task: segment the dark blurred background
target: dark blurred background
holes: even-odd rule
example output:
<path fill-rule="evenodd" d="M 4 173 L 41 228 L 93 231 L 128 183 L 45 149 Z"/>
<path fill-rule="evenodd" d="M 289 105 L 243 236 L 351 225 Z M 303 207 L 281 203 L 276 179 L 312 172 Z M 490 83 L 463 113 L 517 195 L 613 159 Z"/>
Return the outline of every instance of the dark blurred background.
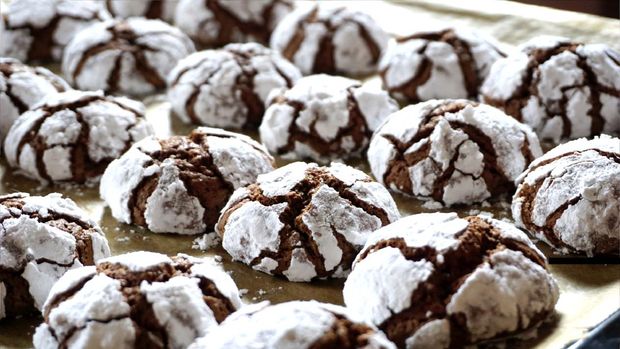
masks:
<path fill-rule="evenodd" d="M 588 13 L 596 15 L 619 19 L 620 17 L 620 0 L 513 0 L 519 2 L 537 5 L 578 12 Z M 619 31 L 620 29 L 620 22 L 619 24 Z"/>

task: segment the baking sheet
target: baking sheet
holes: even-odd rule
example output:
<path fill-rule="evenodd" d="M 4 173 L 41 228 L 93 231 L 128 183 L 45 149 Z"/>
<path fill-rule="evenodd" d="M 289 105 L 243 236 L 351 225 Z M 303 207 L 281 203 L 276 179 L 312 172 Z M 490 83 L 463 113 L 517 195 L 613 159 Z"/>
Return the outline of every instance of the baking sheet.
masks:
<path fill-rule="evenodd" d="M 465 25 L 484 31 L 505 43 L 505 49 L 537 34 L 560 34 L 587 42 L 605 42 L 620 50 L 620 21 L 497 0 L 470 0 L 466 1 L 410 1 L 406 2 L 350 1 L 344 4 L 370 12 L 382 26 L 391 33 L 402 35 L 432 27 L 451 25 Z M 100 223 L 109 241 L 113 255 L 135 250 L 147 250 L 170 254 L 183 253 L 207 257 L 230 273 L 240 289 L 245 290 L 244 301 L 249 302 L 269 300 L 275 303 L 298 299 L 307 300 L 311 299 L 338 304 L 342 304 L 341 292 L 343 280 L 320 281 L 311 283 L 292 283 L 253 270 L 240 263 L 233 263 L 225 252 L 219 247 L 205 252 L 192 248 L 194 237 L 154 234 L 137 227 L 120 224 L 113 219 L 108 208 L 99 200 L 97 188 L 41 188 L 38 183 L 12 174 L 3 158 L 0 162 L 0 194 L 23 191 L 38 195 L 59 191 L 72 198 Z M 620 307 L 620 265 L 564 264 L 550 264 L 550 269 L 559 283 L 561 293 L 554 320 L 540 328 L 538 337 L 516 343 L 510 342 L 509 347 L 528 348 L 560 348 L 580 338 L 591 328 L 603 320 Z M 41 318 L 23 318 L 16 320 L 0 320 L 0 348 L 31 348 L 31 337 Z M 192 128 L 170 117 L 170 108 L 161 95 L 144 100 L 148 106 L 147 117 L 155 126 L 156 134 L 163 137 L 173 134 L 187 134 Z M 510 218 L 508 197 L 488 205 L 478 205 L 456 210 L 461 216 L 485 211 L 497 218 Z M 395 198 L 403 216 L 428 211 L 415 200 L 394 193 Z M 347 163 L 369 172 L 365 161 L 360 160 Z M 549 257 L 554 257 L 546 246 L 538 244 Z M 338 6 L 339 2 L 330 0 L 328 6 Z M 286 163 L 278 158 L 278 166 Z M 57 66 L 51 66 L 51 70 L 58 71 Z M 379 83 L 375 77 L 372 82 Z"/>

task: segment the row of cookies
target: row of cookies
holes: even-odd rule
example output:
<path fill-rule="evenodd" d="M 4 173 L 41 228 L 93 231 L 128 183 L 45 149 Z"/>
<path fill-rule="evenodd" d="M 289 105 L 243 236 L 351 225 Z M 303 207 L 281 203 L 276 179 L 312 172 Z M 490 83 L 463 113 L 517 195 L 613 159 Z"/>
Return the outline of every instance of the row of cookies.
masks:
<path fill-rule="evenodd" d="M 43 103 L 22 115 L 13 125 L 6 140 L 5 154 L 9 164 L 28 176 L 44 182 L 65 182 L 84 183 L 97 181 L 107 167 L 109 175 L 103 177 L 101 192 L 116 218 L 123 222 L 137 222 L 157 232 L 198 233 L 211 231 L 223 206 L 235 189 L 253 183 L 257 176 L 273 169 L 269 151 L 286 158 L 311 158 L 324 162 L 332 158 L 340 159 L 362 153 L 369 142 L 368 159 L 375 178 L 392 190 L 431 202 L 436 207 L 478 203 L 514 192 L 520 176 L 532 161 L 543 155 L 538 139 L 531 129 L 493 107 L 464 100 L 433 100 L 399 109 L 384 92 L 369 89 L 347 78 L 316 75 L 300 79 L 297 85 L 282 94 L 281 102 L 270 106 L 260 132 L 268 149 L 248 138 L 218 129 L 200 128 L 187 137 L 177 136 L 162 141 L 149 136 L 154 132 L 143 116 L 143 105 L 125 98 L 105 96 L 98 92 L 71 91 L 49 95 Z M 531 215 L 542 209 L 556 219 L 584 195 L 581 191 L 610 183 L 610 192 L 600 194 L 601 203 L 582 211 L 588 230 L 611 239 L 599 247 L 573 248 L 589 254 L 613 250 L 615 225 L 613 215 L 615 184 L 611 183 L 615 159 L 611 156 L 608 165 L 599 165 L 612 174 L 603 178 L 582 179 L 581 187 L 569 184 L 566 189 L 555 189 L 549 195 L 562 195 L 562 199 L 547 201 L 541 209 L 525 211 Z M 165 207 L 175 207 L 174 200 L 184 204 L 172 213 L 168 223 L 148 223 L 147 206 L 132 199 L 132 195 L 147 199 L 152 195 L 171 198 Z M 603 137 L 590 142 L 578 141 L 586 149 L 594 148 L 606 152 L 617 152 L 616 138 Z M 533 226 L 529 217 L 523 224 L 537 232 L 554 227 L 539 220 Z M 184 177 L 179 193 L 173 193 L 169 185 Z M 519 196 L 535 202 L 537 192 Z M 319 136 L 330 132 L 334 140 L 326 142 Z M 606 223 L 595 229 L 589 223 L 597 220 Z M 380 124 L 373 137 L 368 125 Z M 558 246 L 565 246 L 558 240 L 546 234 Z M 595 175 L 580 171 L 578 178 Z M 187 200 L 187 190 L 193 193 L 194 200 Z M 192 172 L 192 178 L 185 178 L 184 170 Z M 573 148 L 572 142 L 557 149 Z M 200 216 L 209 215 L 203 226 Z M 165 215 L 153 213 L 159 219 L 167 219 Z M 186 228 L 174 227 L 181 220 Z M 592 213 L 594 209 L 602 211 L 604 215 Z M 110 168 L 108 163 L 120 157 Z M 134 210 L 133 217 L 124 211 Z M 130 146 L 147 137 L 135 147 Z M 185 158 L 189 164 L 179 164 Z M 200 192 L 193 186 L 202 186 Z M 143 205 L 140 210 L 131 207 Z"/>
<path fill-rule="evenodd" d="M 316 342 L 316 347 L 357 347 L 366 344 L 374 348 L 394 348 L 393 344 L 374 328 L 349 319 L 345 308 L 314 302 L 292 302 L 274 306 L 263 304 L 243 306 L 239 296 L 240 292 L 230 276 L 205 260 L 182 255 L 171 257 L 156 253 L 141 251 L 110 257 L 110 251 L 101 229 L 70 200 L 56 194 L 40 197 L 23 194 L 0 196 L 0 212 L 2 223 L 2 238 L 0 242 L 0 318 L 13 318 L 41 311 L 45 321 L 36 330 L 33 340 L 35 348 L 93 348 L 116 347 L 187 348 L 191 343 L 194 348 L 231 348 L 232 342 L 240 349 L 249 345 L 268 345 L 264 338 L 270 335 L 269 343 L 273 346 L 290 344 L 290 336 L 279 337 L 276 333 L 284 320 L 290 332 L 303 336 L 302 344 L 310 345 Z M 235 330 L 239 326 L 245 327 L 244 337 L 239 338 Z M 331 328 L 338 323 L 338 331 Z M 278 321 L 264 321 L 271 318 Z"/>
<path fill-rule="evenodd" d="M 302 347 L 381 348 L 447 348 L 498 340 L 531 332 L 551 316 L 558 297 L 558 285 L 546 269 L 546 259 L 525 235 L 510 224 L 479 216 L 459 218 L 454 214 L 435 213 L 409 216 L 369 234 L 343 290 L 346 308 L 312 302 L 291 302 L 273 306 L 263 304 L 244 306 L 239 299 L 239 291 L 230 277 L 207 261 L 183 255 L 172 257 L 150 252 L 135 252 L 111 257 L 103 233 L 72 201 L 54 193 L 42 198 L 14 193 L 0 198 L 3 232 L 0 247 L 2 252 L 1 315 L 11 317 L 41 311 L 45 321 L 35 330 L 34 343 L 36 348 L 120 347 L 163 347 L 184 348 L 191 344 L 195 348 L 244 348 L 251 344 L 258 347 L 279 348 L 296 343 Z M 283 251 L 268 253 L 259 263 L 268 266 L 264 259 L 278 258 L 279 265 L 290 263 L 285 276 L 309 277 L 307 261 L 298 259 L 300 253 L 293 252 L 290 262 L 279 258 L 291 253 L 290 246 Z M 322 176 L 327 184 L 354 174 L 342 167 L 306 169 L 307 182 Z M 308 242 L 300 234 L 296 250 L 309 250 Z M 334 253 L 327 255 L 325 267 L 333 262 Z M 342 275 L 343 265 L 337 268 Z"/>
<path fill-rule="evenodd" d="M 379 72 L 387 92 L 402 103 L 414 103 L 431 99 L 456 98 L 477 99 L 500 108 L 518 120 L 530 125 L 543 140 L 558 140 L 618 132 L 620 128 L 618 113 L 620 56 L 605 44 L 580 44 L 564 38 L 542 36 L 527 42 L 506 57 L 494 40 L 474 31 L 460 28 L 421 32 L 392 40 L 368 15 L 350 9 L 327 6 L 302 6 L 291 13 L 292 5 L 286 1 L 228 2 L 209 1 L 197 3 L 183 0 L 177 8 L 177 24 L 184 32 L 161 21 L 134 17 L 128 19 L 102 20 L 110 17 L 100 4 L 84 1 L 74 8 L 59 0 L 48 0 L 31 4 L 29 0 L 13 1 L 4 17 L 6 44 L 0 50 L 0 55 L 11 56 L 30 61 L 43 58 L 12 51 L 18 49 L 33 50 L 47 45 L 44 35 L 62 38 L 52 51 L 63 52 L 63 74 L 75 88 L 133 95 L 151 94 L 167 86 L 175 112 L 182 120 L 208 126 L 234 128 L 259 126 L 270 90 L 281 87 L 291 87 L 300 75 L 323 73 L 359 76 Z M 116 14 L 164 13 L 163 7 L 174 7 L 173 0 L 160 5 L 160 9 L 151 9 L 144 3 L 141 9 L 112 0 L 106 4 Z M 217 47 L 227 43 L 248 41 L 256 44 L 198 52 L 176 64 L 194 51 L 194 47 Z M 41 8 L 40 15 L 32 18 L 24 15 L 30 8 Z M 272 51 L 260 46 L 270 38 Z M 288 59 L 292 64 L 286 64 L 280 57 Z"/>

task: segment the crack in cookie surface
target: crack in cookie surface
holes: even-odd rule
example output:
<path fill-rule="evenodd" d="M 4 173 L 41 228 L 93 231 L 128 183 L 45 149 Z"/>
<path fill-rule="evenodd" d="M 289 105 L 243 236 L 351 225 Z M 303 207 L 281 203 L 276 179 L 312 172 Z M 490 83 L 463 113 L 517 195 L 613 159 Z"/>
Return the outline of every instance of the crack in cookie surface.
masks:
<path fill-rule="evenodd" d="M 513 199 L 512 212 L 517 224 L 563 253 L 585 253 L 589 255 L 612 255 L 620 253 L 618 246 L 619 237 L 615 233 L 620 226 L 620 218 L 614 213 L 620 185 L 617 180 L 617 175 L 620 171 L 620 155 L 617 150 L 620 145 L 620 140 L 606 136 L 591 140 L 579 139 L 559 146 L 535 161 L 518 179 L 518 187 Z"/>
<path fill-rule="evenodd" d="M 374 175 L 382 180 L 385 185 L 406 194 L 433 200 L 445 205 L 450 205 L 472 201 L 479 201 L 508 192 L 514 187 L 513 181 L 522 169 L 517 170 L 512 166 L 518 166 L 515 162 L 522 163 L 523 168 L 541 152 L 537 139 L 533 133 L 498 110 L 472 102 L 461 100 L 442 100 L 419 105 L 401 110 L 377 131 L 373 140 L 369 149 L 369 160 Z M 502 134 L 493 128 L 498 128 L 513 133 L 510 137 L 520 142 L 504 142 L 498 138 Z M 460 183 L 468 176 L 473 188 L 459 188 Z M 406 120 L 405 115 L 411 110 L 411 121 Z M 479 163 L 477 168 L 472 167 L 477 160 Z M 441 147 L 439 140 L 447 143 Z M 395 126 L 402 124 L 401 129 Z M 512 155 L 515 159 L 509 160 Z"/>
<path fill-rule="evenodd" d="M 412 232 L 403 231 L 408 223 L 377 232 L 374 239 L 368 242 L 357 258 L 350 280 L 345 285 L 345 303 L 355 312 L 383 330 L 396 345 L 403 348 L 421 336 L 429 336 L 423 331 L 427 327 L 442 323 L 445 329 L 426 339 L 426 344 L 436 347 L 454 348 L 524 332 L 539 325 L 553 310 L 552 304 L 539 309 L 528 310 L 512 319 L 518 323 L 513 330 L 503 324 L 489 337 L 484 338 L 475 333 L 473 327 L 477 320 L 470 318 L 475 313 L 460 312 L 455 304 L 462 301 L 465 290 L 485 273 L 498 273 L 504 277 L 501 271 L 495 269 L 495 263 L 505 263 L 501 258 L 508 254 L 520 259 L 512 268 L 527 268 L 518 272 L 528 275 L 528 268 L 536 268 L 538 273 L 546 273 L 546 259 L 523 234 L 513 228 L 517 232 L 506 233 L 507 226 L 499 225 L 496 221 L 474 216 L 461 219 L 447 214 L 428 214 L 428 223 L 421 218 L 418 224 L 411 223 Z M 380 255 L 385 257 L 395 255 L 401 256 L 397 260 L 385 259 L 384 263 L 402 263 L 410 268 L 420 268 L 413 285 L 399 285 L 397 280 L 386 281 L 385 286 L 377 280 L 402 277 L 407 278 L 406 271 L 402 270 L 403 275 L 395 276 L 367 275 L 367 283 L 371 288 L 370 294 L 390 312 L 378 317 L 374 314 L 372 318 L 360 315 L 369 312 L 360 310 L 362 296 L 356 296 L 351 292 L 357 292 L 353 285 L 362 286 L 359 282 L 365 278 L 358 273 L 379 273 L 383 271 L 372 269 Z M 536 285 L 553 296 L 554 282 L 547 273 L 548 285 Z M 478 309 L 480 319 L 488 319 L 490 315 L 482 314 L 492 309 Z M 375 307 L 375 301 L 370 300 L 368 307 Z M 521 316 L 526 316 L 527 323 L 522 322 Z M 403 287 L 402 291 L 388 288 Z M 438 223 L 431 223 L 434 215 Z M 555 296 L 557 300 L 557 286 L 555 286 Z M 416 221 L 411 216 L 410 222 Z M 517 310 L 522 305 L 516 304 Z M 495 300 L 489 299 L 491 305 Z"/>
<path fill-rule="evenodd" d="M 370 178 L 354 172 L 356 176 L 354 181 L 345 182 L 327 167 L 308 166 L 302 163 L 296 163 L 288 166 L 295 171 L 301 171 L 299 179 L 292 183 L 290 189 L 276 194 L 265 191 L 267 187 L 275 184 L 268 179 L 264 179 L 236 192 L 222 212 L 215 230 L 224 238 L 224 247 L 235 259 L 243 261 L 256 269 L 294 281 L 307 281 L 316 278 L 338 277 L 347 271 L 361 245 L 360 238 L 355 234 L 365 234 L 374 229 L 392 222 L 398 214 L 390 201 L 382 202 L 375 197 L 361 197 L 359 193 L 367 191 L 378 191 L 374 195 L 379 196 L 387 194 L 382 187 L 373 187 Z M 264 227 L 274 236 L 273 247 L 260 240 L 253 241 L 257 250 L 245 251 L 237 247 L 247 239 L 254 240 L 252 236 L 243 237 L 248 233 L 244 227 L 249 215 L 242 215 L 238 213 L 256 204 L 260 205 L 258 210 L 273 212 L 273 219 L 277 219 L 279 226 L 268 225 Z M 342 219 L 359 219 L 361 231 L 351 231 L 349 227 L 343 227 L 340 222 L 331 221 L 340 215 L 344 215 Z M 325 218 L 321 212 L 328 196 L 335 206 L 334 218 Z M 310 274 L 304 276 L 300 274 L 299 263 L 312 270 Z M 315 222 L 318 216 L 326 221 Z M 270 268 L 265 267 L 266 263 L 274 265 Z M 286 174 L 287 167 L 282 170 Z M 283 176 L 293 176 L 289 173 Z"/>
<path fill-rule="evenodd" d="M 228 296 L 221 292 L 230 292 L 232 280 L 210 273 L 224 273 L 215 269 L 201 269 L 203 261 L 180 255 L 171 258 L 144 252 L 134 253 L 135 258 L 151 259 L 151 261 L 140 261 L 135 264 L 129 259 L 130 254 L 102 261 L 90 270 L 76 271 L 66 280 L 68 284 L 51 296 L 46 305 L 45 314 L 45 322 L 35 336 L 35 343 L 46 335 L 52 336 L 60 347 L 66 347 L 74 335 L 79 333 L 83 337 L 82 331 L 88 327 L 91 320 L 105 325 L 120 320 L 128 320 L 133 328 L 129 333 L 133 343 L 137 347 L 166 348 L 179 346 L 184 341 L 186 347 L 192 339 L 205 333 L 205 328 L 193 328 L 200 319 L 187 319 L 188 332 L 180 335 L 172 332 L 169 322 L 176 317 L 190 316 L 192 310 L 188 309 L 187 314 L 183 315 L 183 309 L 168 309 L 181 306 L 178 300 L 170 299 L 171 303 L 162 305 L 153 290 L 175 290 L 171 297 L 198 297 L 192 301 L 205 303 L 201 312 L 208 311 L 200 316 L 211 317 L 211 325 L 216 325 L 237 309 L 241 304 L 236 292 Z M 127 307 L 127 311 L 116 314 L 112 311 L 110 316 L 84 318 L 84 326 L 80 322 L 58 323 L 56 319 L 76 297 L 86 297 L 81 291 L 102 280 L 114 286 L 121 298 L 109 307 Z M 90 311 L 98 305 L 92 302 L 88 306 Z M 97 333 L 92 333 L 92 341 L 97 341 Z M 184 338 L 187 334 L 193 338 Z M 190 284 L 192 289 L 186 289 Z M 81 300 L 87 303 L 88 299 Z M 126 336 L 125 332 L 120 336 Z"/>
<path fill-rule="evenodd" d="M 102 174 L 109 163 L 128 149 L 135 142 L 153 132 L 144 117 L 143 111 L 127 102 L 115 97 L 108 97 L 99 92 L 81 92 L 69 91 L 50 98 L 43 104 L 24 114 L 17 121 L 7 137 L 16 142 L 7 145 L 7 158 L 10 165 L 21 169 L 28 176 L 46 183 L 57 182 L 67 182 L 83 184 L 96 179 Z M 99 138 L 103 132 L 112 132 L 98 124 L 97 116 L 92 109 L 99 107 L 105 117 L 128 123 L 116 139 L 125 145 L 120 148 L 102 146 L 90 133 L 92 128 L 98 128 Z M 50 141 L 60 136 L 49 129 L 43 130 L 43 126 L 49 123 L 51 128 L 58 127 L 58 123 L 63 123 L 65 132 L 61 134 L 64 138 L 59 141 Z M 65 159 L 50 160 L 45 158 L 46 154 L 59 149 L 68 153 Z M 128 112 L 134 120 L 124 120 L 125 115 L 115 115 L 114 108 L 119 108 L 122 113 Z M 101 157 L 96 160 L 93 156 Z M 112 130 L 118 133 L 119 129 Z"/>
<path fill-rule="evenodd" d="M 493 62 L 504 55 L 492 42 L 478 33 L 449 28 L 434 32 L 423 32 L 396 39 L 394 45 L 389 47 L 380 65 L 380 75 L 386 88 L 392 95 L 409 103 L 415 103 L 434 98 L 465 98 L 476 99 L 479 88 Z M 442 74 L 444 79 L 452 84 L 461 86 L 458 91 L 453 88 L 448 91 L 442 91 L 441 86 L 434 82 L 435 74 Z M 451 53 L 454 57 L 458 66 L 458 70 L 451 67 L 449 62 L 441 60 Z M 403 69 L 403 65 L 408 65 L 407 69 Z M 419 43 L 415 48 L 413 43 Z M 444 50 L 449 49 L 449 54 Z M 416 56 L 411 57 L 412 53 Z"/>
<path fill-rule="evenodd" d="M 0 220 L 0 252 L 6 257 L 0 266 L 0 281 L 6 289 L 3 301 L 4 316 L 13 317 L 38 313 L 43 303 L 51 285 L 45 278 L 58 279 L 65 271 L 84 265 L 93 265 L 97 259 L 109 256 L 110 252 L 105 238 L 100 228 L 93 222 L 72 202 L 55 193 L 45 197 L 31 197 L 27 194 L 19 193 L 0 197 L 0 211 L 2 216 Z"/>
<path fill-rule="evenodd" d="M 502 109 L 508 114 L 531 125 L 541 137 L 555 140 L 596 135 L 618 131 L 612 110 L 620 97 L 620 85 L 613 82 L 614 77 L 620 76 L 620 64 L 617 59 L 618 54 L 607 47 L 598 47 L 594 45 L 586 45 L 557 37 L 538 37 L 523 45 L 520 52 L 509 57 L 497 66 L 489 77 L 482 90 L 482 97 L 485 102 Z M 519 82 L 498 90 L 494 87 L 497 83 L 510 68 L 514 71 L 510 75 L 521 75 Z"/>

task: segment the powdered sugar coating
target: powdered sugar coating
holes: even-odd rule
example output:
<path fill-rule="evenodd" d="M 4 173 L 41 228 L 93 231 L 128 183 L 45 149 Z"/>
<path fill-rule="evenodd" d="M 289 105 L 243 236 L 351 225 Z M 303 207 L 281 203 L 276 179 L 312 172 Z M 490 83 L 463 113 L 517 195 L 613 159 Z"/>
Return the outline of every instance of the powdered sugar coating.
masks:
<path fill-rule="evenodd" d="M 502 108 L 510 115 L 531 126 L 542 139 L 549 139 L 557 142 L 561 139 L 598 135 L 602 133 L 612 133 L 620 131 L 620 54 L 603 44 L 580 44 L 561 37 L 544 36 L 534 38 L 522 45 L 519 51 L 497 62 L 493 67 L 481 89 L 482 98 L 485 102 Z"/>
<path fill-rule="evenodd" d="M 175 19 L 176 25 L 193 39 L 199 46 L 208 47 L 217 47 L 233 42 L 252 42 L 267 43 L 272 32 L 277 23 L 292 9 L 292 3 L 288 0 L 254 0 L 250 1 L 236 0 L 181 0 L 176 10 Z"/>
<path fill-rule="evenodd" d="M 266 273 L 283 276 L 292 281 L 309 281 L 316 278 L 345 277 L 348 273 L 354 254 L 365 242 L 371 232 L 384 225 L 397 220 L 400 216 L 393 200 L 385 188 L 375 182 L 362 172 L 342 164 L 334 164 L 330 167 L 319 167 L 315 164 L 295 162 L 258 177 L 256 184 L 237 190 L 223 210 L 215 230 L 222 237 L 222 245 L 233 258 Z M 303 233 L 309 242 L 299 239 Z"/>
<path fill-rule="evenodd" d="M 250 128 L 258 127 L 263 116 L 265 103 L 271 90 L 278 88 L 290 88 L 301 76 L 297 68 L 278 54 L 257 43 L 230 44 L 218 50 L 207 50 L 195 53 L 180 61 L 168 76 L 168 98 L 176 115 L 187 124 L 191 122 L 215 127 Z"/>
<path fill-rule="evenodd" d="M 432 213 L 409 216 L 374 232 L 360 253 L 343 289 L 345 303 L 352 315 L 383 330 L 397 345 L 408 348 L 449 348 L 453 337 L 465 340 L 457 345 L 465 345 L 517 333 L 535 327 L 552 312 L 558 297 L 558 286 L 546 269 L 546 258 L 523 233 L 510 224 L 479 216 L 462 219 L 453 213 Z M 457 279 L 463 282 L 452 283 Z"/>
<path fill-rule="evenodd" d="M 100 195 L 109 206 L 114 217 L 121 222 L 129 224 L 139 224 L 157 233 L 197 234 L 211 232 L 220 210 L 235 189 L 249 184 L 255 181 L 258 175 L 273 170 L 273 159 L 264 147 L 247 136 L 214 128 L 200 127 L 195 130 L 187 137 L 178 136 L 161 140 L 151 137 L 136 144 L 120 158 L 109 165 L 102 178 L 100 188 Z M 137 195 L 141 196 L 143 201 L 135 201 Z M 146 181 L 152 184 L 146 186 Z"/>
<path fill-rule="evenodd" d="M 380 58 L 387 45 L 388 35 L 374 21 L 369 15 L 352 9 L 343 7 L 337 8 L 322 6 L 299 8 L 284 18 L 274 31 L 272 36 L 270 45 L 275 50 L 281 53 L 298 67 L 304 75 L 316 73 L 338 74 L 358 76 L 375 72 Z"/>
<path fill-rule="evenodd" d="M 156 19 L 159 18 L 167 22 L 172 23 L 174 18 L 175 10 L 180 0 L 146 0 L 138 1 L 116 0 L 106 0 L 106 4 L 107 8 L 112 15 L 116 17 L 126 18 L 131 17 L 144 17 L 152 19 Z"/>
<path fill-rule="evenodd" d="M 563 253 L 576 252 L 585 253 L 589 256 L 601 254 L 620 254 L 618 246 L 620 226 L 620 203 L 618 199 L 620 192 L 620 139 L 602 135 L 591 140 L 579 139 L 558 146 L 533 162 L 527 170 L 517 179 L 518 187 L 512 202 L 512 211 L 516 224 Z"/>
<path fill-rule="evenodd" d="M 538 139 L 529 127 L 520 123 L 494 107 L 462 100 L 432 100 L 403 108 L 388 117 L 386 122 L 375 132 L 368 150 L 368 159 L 373 175 L 390 189 L 423 199 L 432 199 L 445 205 L 466 204 L 483 201 L 495 195 L 510 191 L 513 182 L 532 160 L 542 154 Z"/>
<path fill-rule="evenodd" d="M 174 348 L 186 348 L 196 337 L 204 335 L 208 329 L 217 325 L 222 315 L 226 316 L 241 306 L 238 292 L 231 278 L 223 271 L 212 268 L 201 268 L 206 261 L 182 255 L 171 258 L 151 252 L 133 252 L 98 262 L 97 267 L 79 268 L 68 273 L 53 288 L 44 309 L 45 322 L 37 328 L 34 337 L 35 348 L 51 348 L 65 345 L 69 348 L 116 346 L 120 348 L 132 348 L 138 346 L 164 346 Z M 219 292 L 222 279 L 230 299 Z M 152 314 L 152 318 L 144 318 L 145 312 Z M 139 258 L 144 258 L 153 264 L 141 262 Z M 200 285 L 211 285 L 209 291 Z M 152 272 L 159 275 L 154 279 Z M 229 291 L 232 284 L 235 291 Z M 138 305 L 142 311 L 137 311 Z"/>
<path fill-rule="evenodd" d="M 0 57 L 0 142 L 3 142 L 5 137 L 13 123 L 19 116 L 22 113 L 32 107 L 48 94 L 65 91 L 71 87 L 61 78 L 44 68 L 38 67 L 31 67 L 21 63 L 17 59 Z"/>
<path fill-rule="evenodd" d="M 359 156 L 366 147 L 372 134 L 388 115 L 398 110 L 398 105 L 384 91 L 366 84 L 362 85 L 359 81 L 346 78 L 319 74 L 302 78 L 290 89 L 282 91 L 274 90 L 268 99 L 271 105 L 267 109 L 259 130 L 261 139 L 270 151 L 287 159 L 310 159 L 323 163 L 327 163 L 333 160 Z"/>
<path fill-rule="evenodd" d="M 395 347 L 381 332 L 360 323 L 352 322 L 349 317 L 345 308 L 329 304 L 325 304 L 314 301 L 293 301 L 274 305 L 265 302 L 247 307 L 229 317 L 226 321 L 203 337 L 196 340 L 190 347 L 191 349 L 214 348 L 241 349 L 251 347 L 256 349 L 281 348 L 300 348 L 300 349 L 329 347 L 329 345 L 345 348 L 390 349 Z M 349 337 L 344 341 L 340 341 L 336 336 Z M 334 329 L 339 323 L 339 333 L 333 333 Z M 364 327 L 359 329 L 353 329 L 352 326 Z"/>
<path fill-rule="evenodd" d="M 454 29 L 450 28 L 431 32 L 417 33 L 406 37 L 391 40 L 379 66 L 384 86 L 394 97 L 404 101 L 413 103 L 438 98 L 476 98 L 479 86 L 486 77 L 493 63 L 504 55 L 497 49 L 495 41 L 481 33 L 461 28 Z"/>
<path fill-rule="evenodd" d="M 107 92 L 143 96 L 165 88 L 165 79 L 180 59 L 195 51 L 194 45 L 188 37 L 178 29 L 160 20 L 149 20 L 138 16 L 126 19 L 116 19 L 95 24 L 80 32 L 68 45 L 63 58 L 62 70 L 68 82 L 75 87 L 84 90 L 103 90 Z"/>
<path fill-rule="evenodd" d="M 144 117 L 144 107 L 141 103 L 122 97 L 104 96 L 103 92 L 86 92 L 72 90 L 62 93 L 55 93 L 47 96 L 31 110 L 23 114 L 15 121 L 6 138 L 5 145 L 5 155 L 10 166 L 18 169 L 23 174 L 44 183 L 57 182 L 73 182 L 82 184 L 98 179 L 107 164 L 112 160 L 118 157 L 134 143 L 153 133 L 152 128 Z"/>
<path fill-rule="evenodd" d="M 4 19 L 0 27 L 0 56 L 12 57 L 24 61 L 40 60 L 45 61 L 60 61 L 64 48 L 77 33 L 90 25 L 110 18 L 110 14 L 106 10 L 100 1 L 88 0 L 82 0 L 78 2 L 66 0 L 17 0 L 5 5 L 8 9 L 3 15 Z"/>
<path fill-rule="evenodd" d="M 106 239 L 98 225 L 92 220 L 72 201 L 56 193 L 45 196 L 30 196 L 24 193 L 0 196 L 0 271 L 2 275 L 0 319 L 8 315 L 12 317 L 19 316 L 41 309 L 54 283 L 66 272 L 109 256 L 110 250 Z M 30 297 L 32 304 L 24 304 L 24 300 Z M 20 289 L 21 282 L 27 285 L 28 289 Z M 5 304 L 6 300 L 12 304 Z"/>

